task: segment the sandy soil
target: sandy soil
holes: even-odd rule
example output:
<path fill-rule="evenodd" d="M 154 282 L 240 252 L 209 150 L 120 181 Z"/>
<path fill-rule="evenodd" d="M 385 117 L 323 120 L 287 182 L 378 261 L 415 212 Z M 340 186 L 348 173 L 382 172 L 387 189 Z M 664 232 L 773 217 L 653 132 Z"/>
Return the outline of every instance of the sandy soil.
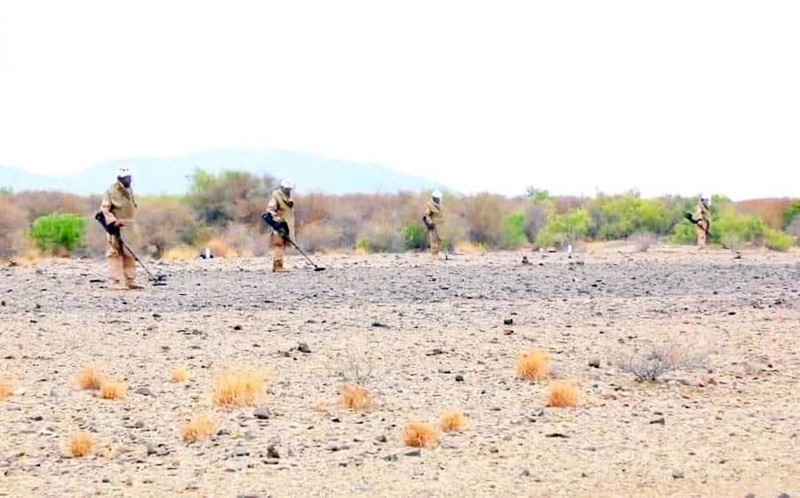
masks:
<path fill-rule="evenodd" d="M 646 253 L 611 251 L 576 255 L 527 253 L 531 265 L 521 265 L 522 253 L 457 255 L 447 262 L 431 263 L 426 255 L 319 256 L 327 272 L 310 272 L 299 257 L 290 257 L 291 273 L 273 275 L 267 259 L 219 260 L 153 265 L 153 269 L 170 274 L 169 286 L 122 293 L 105 289 L 103 262 L 62 260 L 0 270 L 0 373 L 12 377 L 16 392 L 0 404 L 0 495 L 27 496 L 561 496 L 771 496 L 800 494 L 800 260 L 797 255 L 746 251 L 739 260 L 729 252 L 655 248 Z M 250 365 L 272 373 L 265 404 L 272 412 L 268 419 L 256 419 L 253 408 L 223 410 L 211 407 L 209 391 L 213 374 L 230 365 Z M 640 383 L 617 367 L 620 358 L 668 342 L 708 354 L 710 369 L 669 373 L 658 383 Z M 582 398 L 577 409 L 544 408 L 545 382 L 518 381 L 514 368 L 517 355 L 536 346 L 550 350 L 556 376 L 576 381 Z M 444 435 L 439 446 L 417 452 L 402 445 L 402 429 L 410 418 L 435 422 L 447 407 L 461 408 L 471 419 L 466 431 Z M 74 387 L 75 372 L 94 363 L 130 386 L 127 400 L 106 401 Z M 344 377 L 371 366 L 376 407 L 357 414 L 335 404 Z M 209 443 L 186 444 L 179 438 L 179 426 L 192 414 L 210 410 L 222 418 L 220 433 Z M 101 445 L 99 455 L 78 459 L 67 456 L 68 435 L 81 428 L 94 432 Z M 192 377 L 186 384 L 169 383 L 170 371 L 186 364 Z M 296 349 L 307 342 L 309 354 Z"/>

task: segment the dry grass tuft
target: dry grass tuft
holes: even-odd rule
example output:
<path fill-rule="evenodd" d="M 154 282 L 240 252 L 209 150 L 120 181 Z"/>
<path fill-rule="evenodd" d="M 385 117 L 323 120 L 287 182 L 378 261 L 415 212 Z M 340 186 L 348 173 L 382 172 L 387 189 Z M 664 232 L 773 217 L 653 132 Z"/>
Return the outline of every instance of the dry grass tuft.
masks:
<path fill-rule="evenodd" d="M 189 374 L 187 369 L 183 366 L 179 366 L 173 370 L 170 377 L 170 381 L 173 383 L 181 383 L 186 382 L 189 378 Z"/>
<path fill-rule="evenodd" d="M 216 434 L 218 426 L 218 421 L 212 416 L 208 414 L 200 414 L 194 416 L 189 422 L 181 426 L 180 431 L 182 440 L 188 443 L 203 441 L 208 441 Z"/>
<path fill-rule="evenodd" d="M 99 369 L 90 366 L 83 369 L 76 374 L 76 383 L 79 388 L 83 390 L 99 390 L 106 378 L 105 374 Z"/>
<path fill-rule="evenodd" d="M 214 257 L 223 258 L 237 258 L 239 255 L 236 249 L 223 239 L 215 238 L 210 240 L 206 245 L 211 251 Z"/>
<path fill-rule="evenodd" d="M 545 396 L 545 403 L 547 407 L 575 407 L 578 405 L 579 395 L 577 387 L 570 380 L 557 380 L 552 382 L 549 386 Z"/>
<path fill-rule="evenodd" d="M 366 409 L 372 404 L 373 394 L 366 388 L 360 385 L 345 385 L 342 391 L 341 398 L 343 405 L 351 409 L 359 411 Z"/>
<path fill-rule="evenodd" d="M 6 377 L 0 376 L 0 401 L 3 401 L 13 393 L 13 386 L 11 381 Z"/>
<path fill-rule="evenodd" d="M 466 427 L 468 420 L 466 416 L 460 410 L 452 409 L 444 413 L 441 419 L 440 424 L 441 430 L 444 432 L 457 432 L 462 430 Z"/>
<path fill-rule="evenodd" d="M 548 352 L 539 348 L 537 348 L 527 353 L 522 353 L 518 358 L 516 368 L 517 377 L 526 380 L 542 380 L 548 377 L 550 373 L 550 358 Z"/>
<path fill-rule="evenodd" d="M 117 381 L 104 381 L 100 388 L 99 397 L 103 399 L 112 400 L 122 399 L 126 397 L 127 393 L 127 388 L 125 384 Z"/>
<path fill-rule="evenodd" d="M 405 445 L 412 447 L 424 447 L 428 448 L 436 446 L 438 444 L 439 434 L 433 425 L 426 423 L 415 421 L 407 423 L 403 436 Z"/>
<path fill-rule="evenodd" d="M 261 404 L 265 396 L 266 380 L 266 375 L 252 369 L 241 368 L 222 371 L 215 378 L 212 385 L 212 401 L 215 406 L 234 407 L 257 406 Z"/>
<path fill-rule="evenodd" d="M 488 252 L 488 248 L 485 244 L 481 243 L 475 243 L 467 241 L 458 241 L 455 245 L 454 249 L 456 253 L 470 255 L 480 254 L 484 254 Z"/>
<path fill-rule="evenodd" d="M 162 259 L 168 261 L 191 261 L 197 259 L 199 252 L 197 249 L 187 246 L 177 246 L 179 247 L 170 248 L 163 254 Z"/>
<path fill-rule="evenodd" d="M 90 455 L 94 449 L 94 439 L 90 432 L 84 431 L 81 431 L 74 433 L 70 436 L 69 447 L 70 454 L 75 458 L 79 458 Z"/>

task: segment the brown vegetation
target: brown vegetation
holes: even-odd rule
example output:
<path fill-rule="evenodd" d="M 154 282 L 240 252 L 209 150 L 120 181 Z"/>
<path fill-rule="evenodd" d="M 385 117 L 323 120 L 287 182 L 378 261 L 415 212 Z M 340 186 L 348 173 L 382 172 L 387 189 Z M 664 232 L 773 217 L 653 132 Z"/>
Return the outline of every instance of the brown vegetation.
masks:
<path fill-rule="evenodd" d="M 403 435 L 404 445 L 412 447 L 423 447 L 428 448 L 436 446 L 438 444 L 439 434 L 433 425 L 427 423 L 416 421 L 411 421 L 406 426 Z"/>
<path fill-rule="evenodd" d="M 548 407 L 575 407 L 578 405 L 579 395 L 577 387 L 570 380 L 556 380 L 549 385 L 545 397 L 545 405 Z"/>
<path fill-rule="evenodd" d="M 351 409 L 358 411 L 366 409 L 371 405 L 373 398 L 373 394 L 365 387 L 358 385 L 345 385 L 342 390 L 341 396 L 342 404 Z"/>
<path fill-rule="evenodd" d="M 194 416 L 191 420 L 180 427 L 180 434 L 183 441 L 190 443 L 205 441 L 209 440 L 216 434 L 218 426 L 218 422 L 215 417 L 209 414 L 199 414 Z"/>
<path fill-rule="evenodd" d="M 537 348 L 525 353 L 520 354 L 517 360 L 516 369 L 516 373 L 518 378 L 526 380 L 542 380 L 547 378 L 550 373 L 550 359 L 548 351 Z"/>
<path fill-rule="evenodd" d="M 94 450 L 94 439 L 91 433 L 84 431 L 81 431 L 74 433 L 70 436 L 69 447 L 70 454 L 75 458 L 81 458 L 90 455 Z"/>
<path fill-rule="evenodd" d="M 468 419 L 460 410 L 452 409 L 445 412 L 442 417 L 440 423 L 441 430 L 444 432 L 455 432 L 463 430 L 466 427 Z"/>
<path fill-rule="evenodd" d="M 170 377 L 170 381 L 173 383 L 181 383 L 186 382 L 189 378 L 189 373 L 187 369 L 183 366 L 179 366 L 173 370 Z"/>
<path fill-rule="evenodd" d="M 76 383 L 79 388 L 83 390 L 99 390 L 106 378 L 105 374 L 99 369 L 90 365 L 78 372 L 76 376 Z"/>
<path fill-rule="evenodd" d="M 103 399 L 112 400 L 124 399 L 127 395 L 127 388 L 125 384 L 117 381 L 105 381 L 100 385 L 99 397 Z"/>
<path fill-rule="evenodd" d="M 13 391 L 13 386 L 11 382 L 8 378 L 4 376 L 0 376 L 0 401 L 3 401 L 11 395 Z"/>
<path fill-rule="evenodd" d="M 217 374 L 213 381 L 211 394 L 213 404 L 217 406 L 233 407 L 258 406 L 264 400 L 266 385 L 266 375 L 253 369 L 247 368 L 227 369 Z"/>

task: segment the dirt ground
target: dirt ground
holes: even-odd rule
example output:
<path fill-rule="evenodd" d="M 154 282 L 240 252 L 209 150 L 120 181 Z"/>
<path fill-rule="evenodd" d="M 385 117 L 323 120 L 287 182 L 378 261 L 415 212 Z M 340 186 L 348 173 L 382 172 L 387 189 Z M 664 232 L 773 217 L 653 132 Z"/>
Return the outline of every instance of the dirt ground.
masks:
<path fill-rule="evenodd" d="M 800 484 L 800 257 L 795 253 L 707 251 L 663 247 L 640 253 L 621 248 L 573 255 L 524 252 L 458 255 L 437 264 L 424 254 L 318 257 L 326 272 L 310 272 L 299 256 L 290 256 L 291 273 L 271 274 L 267 258 L 153 264 L 153 270 L 169 274 L 169 286 L 120 293 L 106 289 L 104 262 L 59 260 L 0 269 L 0 374 L 12 379 L 15 392 L 0 404 L 0 495 L 7 496 L 656 496 L 799 496 Z M 226 366 L 251 366 L 269 371 L 266 419 L 254 417 L 254 408 L 224 410 L 212 407 L 209 394 L 212 377 Z M 623 358 L 669 344 L 683 346 L 709 358 L 709 368 L 668 373 L 658 383 L 641 383 L 618 367 Z M 536 346 L 548 349 L 556 377 L 574 380 L 580 391 L 580 404 L 576 409 L 544 408 L 546 384 L 515 379 L 516 356 Z M 471 421 L 463 432 L 443 435 L 437 447 L 419 451 L 403 446 L 402 429 L 412 418 L 434 422 L 451 406 L 463 410 Z M 105 401 L 75 387 L 75 374 L 86 365 L 98 365 L 130 387 L 126 400 Z M 336 404 L 346 377 L 372 369 L 367 384 L 375 392 L 375 407 L 361 414 Z M 208 411 L 221 418 L 220 430 L 211 442 L 188 444 L 180 440 L 179 426 L 194 414 Z M 96 434 L 98 454 L 84 458 L 70 458 L 66 448 L 70 433 L 83 429 Z M 184 384 L 170 383 L 170 371 L 184 364 L 192 377 Z M 297 350 L 302 341 L 311 352 Z"/>

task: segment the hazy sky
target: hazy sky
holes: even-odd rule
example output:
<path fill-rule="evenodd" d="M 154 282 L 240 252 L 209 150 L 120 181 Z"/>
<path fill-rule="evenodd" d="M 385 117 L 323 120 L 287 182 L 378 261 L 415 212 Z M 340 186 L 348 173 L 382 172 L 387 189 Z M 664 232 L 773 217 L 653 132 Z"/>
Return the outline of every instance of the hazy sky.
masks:
<path fill-rule="evenodd" d="M 230 146 L 279 148 L 306 151 L 329 157 L 379 162 L 402 171 L 423 175 L 466 192 L 486 190 L 515 195 L 531 184 L 558 193 L 613 192 L 636 187 L 648 196 L 664 193 L 724 192 L 735 198 L 800 194 L 800 2 L 794 1 L 468 1 L 223 1 L 63 1 L 1 0 L 0 5 L 0 163 L 46 173 L 70 172 L 123 157 L 177 155 Z"/>

